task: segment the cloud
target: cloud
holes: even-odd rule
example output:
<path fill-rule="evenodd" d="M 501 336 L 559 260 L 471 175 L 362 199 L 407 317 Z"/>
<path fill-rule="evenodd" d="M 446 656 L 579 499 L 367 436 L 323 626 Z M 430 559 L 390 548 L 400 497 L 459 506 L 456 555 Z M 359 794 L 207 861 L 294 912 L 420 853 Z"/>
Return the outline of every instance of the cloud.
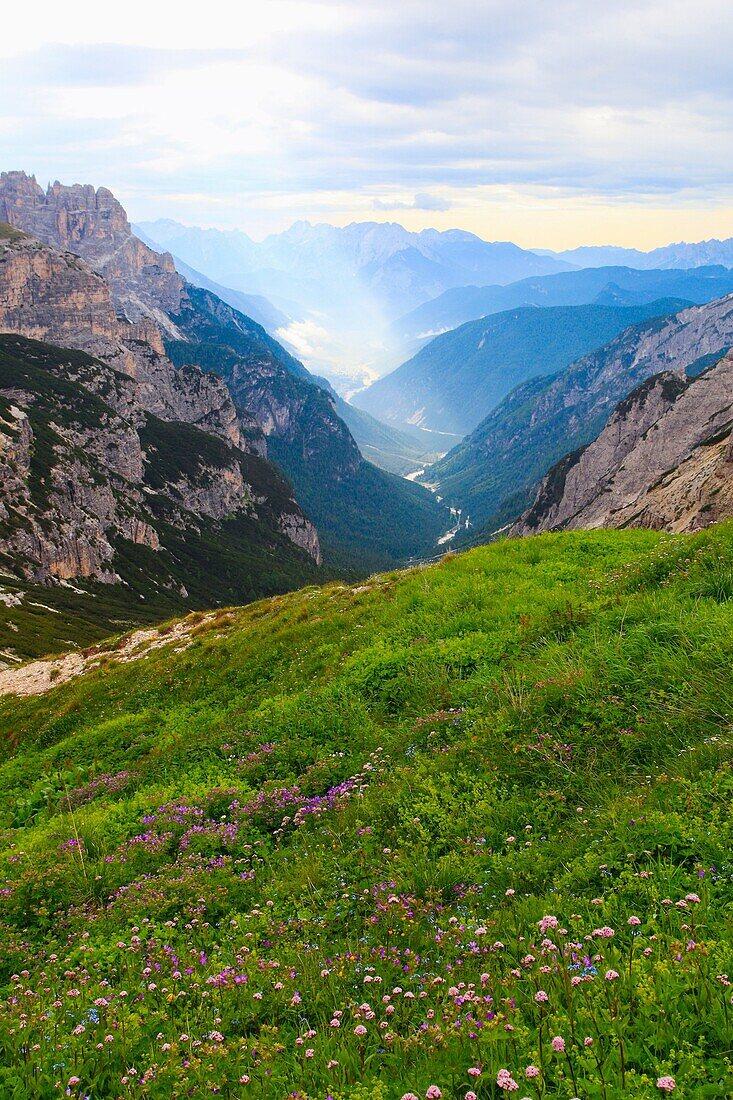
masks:
<path fill-rule="evenodd" d="M 373 208 L 380 211 L 399 210 L 447 211 L 451 208 L 451 204 L 448 200 L 428 193 L 422 192 L 415 195 L 412 201 L 393 199 L 384 200 L 375 198 L 373 202 Z"/>
<path fill-rule="evenodd" d="M 137 219 L 167 214 L 169 196 L 201 196 L 201 201 L 176 202 L 195 221 L 211 216 L 252 229 L 278 228 L 292 216 L 334 219 L 364 211 L 403 211 L 409 224 L 479 207 L 479 195 L 501 196 L 520 215 L 523 201 L 619 204 L 733 205 L 733 70 L 729 56 L 730 0 L 618 0 L 612 5 L 587 4 L 587 0 L 481 0 L 400 0 L 315 0 L 243 2 L 241 24 L 231 21 L 225 0 L 209 0 L 206 19 L 180 8 L 174 24 L 149 3 L 131 0 L 125 19 L 89 0 L 79 0 L 72 26 L 59 6 L 43 0 L 32 24 L 17 6 L 7 14 L 0 51 L 0 132 L 3 136 L 3 167 L 23 167 L 47 178 L 105 183 L 131 203 Z"/>

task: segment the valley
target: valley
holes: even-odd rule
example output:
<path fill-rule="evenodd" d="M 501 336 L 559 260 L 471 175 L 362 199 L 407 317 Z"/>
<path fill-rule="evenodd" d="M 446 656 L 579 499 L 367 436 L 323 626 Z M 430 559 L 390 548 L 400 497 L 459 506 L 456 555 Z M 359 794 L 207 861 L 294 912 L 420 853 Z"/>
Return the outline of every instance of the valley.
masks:
<path fill-rule="evenodd" d="M 132 225 L 120 200 L 103 185 L 49 183 L 18 169 L 0 173 L 0 894 L 0 1096 L 21 1100 L 180 1100 L 218 1095 L 234 1100 L 490 1100 L 527 1090 L 526 1100 L 645 1100 L 667 1092 L 689 1100 L 730 1097 L 733 716 L 733 271 L 729 240 L 643 250 L 594 247 L 536 251 L 457 230 L 409 230 L 393 222 L 298 223 L 258 241 L 239 230 L 201 229 L 163 218 Z"/>

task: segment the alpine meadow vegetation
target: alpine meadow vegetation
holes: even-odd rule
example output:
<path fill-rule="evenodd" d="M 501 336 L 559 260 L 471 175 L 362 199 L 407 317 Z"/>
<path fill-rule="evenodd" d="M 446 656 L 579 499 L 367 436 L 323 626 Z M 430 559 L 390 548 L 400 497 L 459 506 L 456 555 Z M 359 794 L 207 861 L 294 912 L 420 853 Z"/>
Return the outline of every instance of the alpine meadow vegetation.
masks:
<path fill-rule="evenodd" d="M 0 1096 L 10 1098 L 272 1098 L 276 1100 L 421 1100 L 721 1098 L 733 1096 L 733 815 L 733 523 L 678 537 L 646 531 L 597 531 L 506 541 L 355 585 L 330 583 L 194 620 L 190 634 L 127 664 L 114 647 L 100 647 L 97 667 L 43 695 L 0 699 L 0 859 Z"/>

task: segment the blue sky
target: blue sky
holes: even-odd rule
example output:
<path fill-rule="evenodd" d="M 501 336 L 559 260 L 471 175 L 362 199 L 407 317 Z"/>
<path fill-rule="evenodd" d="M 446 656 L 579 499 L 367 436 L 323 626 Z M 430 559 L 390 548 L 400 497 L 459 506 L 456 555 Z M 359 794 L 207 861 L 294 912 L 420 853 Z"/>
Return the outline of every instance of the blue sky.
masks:
<path fill-rule="evenodd" d="M 79 2 L 73 7 L 42 2 L 5 12 L 0 55 L 0 141 L 2 168 L 23 167 L 40 178 L 106 184 L 120 196 L 135 219 L 169 216 L 188 223 L 242 228 L 257 238 L 302 218 L 344 224 L 353 220 L 398 220 L 410 228 L 461 226 L 490 239 L 512 239 L 526 246 L 561 247 L 587 243 L 618 243 L 649 248 L 673 240 L 733 236 L 733 66 L 729 60 L 733 10 L 728 0 L 598 0 L 440 0 L 331 0 L 280 0 L 173 7 L 134 0 L 121 6 Z"/>

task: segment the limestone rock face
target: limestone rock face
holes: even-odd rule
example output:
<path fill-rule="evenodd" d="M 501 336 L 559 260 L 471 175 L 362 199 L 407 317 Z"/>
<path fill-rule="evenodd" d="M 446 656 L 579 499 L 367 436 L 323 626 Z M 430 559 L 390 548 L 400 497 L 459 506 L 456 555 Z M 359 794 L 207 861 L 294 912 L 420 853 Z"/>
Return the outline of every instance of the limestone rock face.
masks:
<path fill-rule="evenodd" d="M 599 437 L 585 448 L 566 457 L 552 469 L 542 483 L 535 502 L 514 527 L 511 533 L 521 535 L 556 529 L 639 526 L 678 532 L 695 530 L 733 514 L 733 353 L 728 354 L 692 382 L 673 372 L 663 372 L 647 380 L 617 406 Z"/>
<path fill-rule="evenodd" d="M 79 184 L 64 186 L 57 181 L 44 192 L 33 176 L 14 171 L 0 173 L 0 219 L 45 243 L 82 256 L 92 269 L 103 275 L 110 287 L 115 310 L 129 321 L 136 323 L 147 317 L 168 330 L 172 329 L 166 313 L 178 310 L 186 295 L 185 280 L 176 272 L 173 258 L 167 253 L 156 253 L 133 234 L 123 207 L 108 189 Z"/>
<path fill-rule="evenodd" d="M 44 245 L 23 234 L 4 235 L 0 229 L 0 331 L 15 332 L 47 343 L 84 350 L 134 380 L 134 392 L 125 411 L 129 413 L 134 406 L 166 419 L 196 424 L 246 450 L 263 451 L 252 416 L 236 411 L 224 382 L 213 374 L 205 374 L 193 367 L 178 372 L 165 356 L 160 332 L 154 323 L 145 317 L 136 325 L 117 318 L 105 280 L 75 255 Z"/>
<path fill-rule="evenodd" d="M 183 533 L 193 549 L 200 543 L 203 527 L 216 538 L 215 524 L 242 516 L 263 529 L 262 540 L 273 542 L 283 535 L 320 563 L 317 533 L 293 499 L 289 487 L 265 460 L 191 423 L 165 421 L 139 406 L 137 381 L 84 354 L 8 334 L 0 336 L 0 558 L 11 571 L 31 582 L 50 583 L 81 578 L 116 584 L 122 580 L 118 564 L 120 539 L 168 554 L 171 530 Z"/>

